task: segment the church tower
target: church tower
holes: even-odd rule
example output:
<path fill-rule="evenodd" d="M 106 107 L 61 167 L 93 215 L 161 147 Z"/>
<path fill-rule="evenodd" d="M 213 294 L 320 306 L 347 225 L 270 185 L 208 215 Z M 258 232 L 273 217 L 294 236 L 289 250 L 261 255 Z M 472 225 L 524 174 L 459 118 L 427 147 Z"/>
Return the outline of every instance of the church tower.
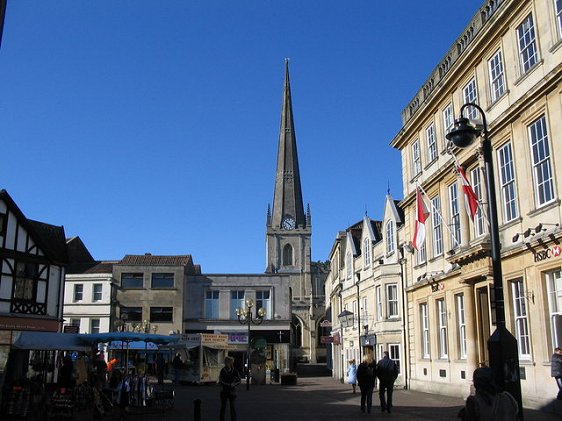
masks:
<path fill-rule="evenodd" d="M 309 206 L 305 212 L 303 204 L 296 139 L 293 115 L 288 60 L 286 60 L 278 151 L 273 203 L 272 209 L 268 205 L 266 229 L 266 273 L 289 275 L 284 278 L 289 282 L 292 320 L 291 321 L 291 358 L 293 362 L 300 361 L 317 362 L 326 348 L 320 345 L 317 334 L 320 322 L 324 314 L 324 284 L 327 271 L 322 271 L 317 264 L 311 262 L 311 215 Z"/>
<path fill-rule="evenodd" d="M 292 106 L 288 61 L 285 60 L 285 74 L 278 151 L 273 203 L 272 210 L 268 206 L 266 239 L 267 249 L 267 273 L 292 273 L 310 277 L 311 241 L 310 209 L 305 215 L 302 196 L 298 158 Z M 305 297 L 311 292 L 303 283 L 302 287 L 292 291 L 294 297 Z"/>

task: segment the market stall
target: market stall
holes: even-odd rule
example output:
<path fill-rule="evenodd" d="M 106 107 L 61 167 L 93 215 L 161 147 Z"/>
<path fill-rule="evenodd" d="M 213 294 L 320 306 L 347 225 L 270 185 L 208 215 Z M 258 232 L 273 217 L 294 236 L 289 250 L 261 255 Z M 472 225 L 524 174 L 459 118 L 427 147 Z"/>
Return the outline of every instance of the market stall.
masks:
<path fill-rule="evenodd" d="M 174 374 L 174 378 L 181 382 L 192 383 L 213 383 L 218 381 L 219 374 L 227 351 L 234 348 L 228 342 L 228 335 L 222 334 L 193 333 L 195 334 L 184 334 L 179 336 L 179 340 L 175 343 L 170 345 L 180 356 L 182 364 L 178 366 L 173 366 Z"/>
<path fill-rule="evenodd" d="M 87 385 L 87 354 L 90 348 L 79 341 L 79 335 L 50 332 L 33 332 L 23 331 L 16 334 L 8 360 L 6 372 L 2 389 L 2 413 L 7 417 L 22 417 L 47 413 L 52 416 L 70 418 L 76 408 L 86 408 L 88 398 L 84 392 Z M 63 360 L 72 365 L 68 378 L 64 378 Z M 82 369 L 74 375 L 74 367 Z M 67 384 L 62 381 L 72 382 Z"/>

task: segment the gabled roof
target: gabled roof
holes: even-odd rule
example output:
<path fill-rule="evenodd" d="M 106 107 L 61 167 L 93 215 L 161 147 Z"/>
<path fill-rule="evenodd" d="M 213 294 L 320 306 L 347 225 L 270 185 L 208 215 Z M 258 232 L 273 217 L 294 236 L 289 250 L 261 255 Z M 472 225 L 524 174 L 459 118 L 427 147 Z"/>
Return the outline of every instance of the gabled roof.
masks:
<path fill-rule="evenodd" d="M 113 265 L 118 263 L 118 261 L 92 261 L 94 262 L 76 263 L 72 263 L 67 267 L 66 274 L 112 274 L 113 270 Z"/>
<path fill-rule="evenodd" d="M 352 225 L 346 230 L 348 237 L 353 241 L 354 251 L 354 255 L 357 256 L 362 253 L 362 235 L 365 222 L 366 220 L 371 225 L 365 228 L 370 230 L 374 236 L 373 240 L 375 243 L 382 240 L 382 234 L 381 230 L 382 226 L 382 222 L 373 220 L 366 216 L 364 219 Z"/>
<path fill-rule="evenodd" d="M 44 254 L 55 264 L 65 266 L 68 262 L 65 234 L 63 226 L 57 226 L 41 222 L 28 219 L 23 213 L 5 189 L 0 189 L 0 200 L 4 201 L 8 209 L 16 215 L 19 224 L 23 226 Z"/>

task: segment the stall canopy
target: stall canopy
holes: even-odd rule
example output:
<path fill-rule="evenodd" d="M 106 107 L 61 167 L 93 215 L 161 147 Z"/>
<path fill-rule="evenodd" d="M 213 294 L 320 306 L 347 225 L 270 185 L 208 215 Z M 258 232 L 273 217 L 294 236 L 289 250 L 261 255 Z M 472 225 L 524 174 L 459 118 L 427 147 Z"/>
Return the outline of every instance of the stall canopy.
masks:
<path fill-rule="evenodd" d="M 150 342 L 159 345 L 164 345 L 174 343 L 179 340 L 179 336 L 174 336 L 151 334 L 132 332 L 107 332 L 109 333 L 87 334 L 80 334 L 80 341 L 83 343 L 91 346 L 100 343 L 108 343 L 118 341 L 125 343 L 140 342 Z"/>
<path fill-rule="evenodd" d="M 86 351 L 89 349 L 89 345 L 84 343 L 80 340 L 80 334 L 75 334 L 51 332 L 43 332 L 21 331 L 12 345 L 12 349 L 33 350 L 55 350 L 78 351 Z"/>

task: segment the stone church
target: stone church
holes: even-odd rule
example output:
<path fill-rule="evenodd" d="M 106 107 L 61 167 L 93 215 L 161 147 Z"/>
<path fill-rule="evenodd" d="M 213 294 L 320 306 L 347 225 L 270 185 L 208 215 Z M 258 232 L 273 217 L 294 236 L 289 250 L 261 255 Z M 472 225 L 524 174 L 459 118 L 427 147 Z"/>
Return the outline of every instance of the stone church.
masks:
<path fill-rule="evenodd" d="M 229 344 L 242 355 L 234 357 L 244 358 L 245 346 L 234 341 L 249 336 L 249 349 L 266 349 L 267 365 L 285 370 L 294 369 L 297 362 L 317 363 L 326 361 L 326 348 L 321 342 L 322 331 L 320 325 L 325 316 L 324 285 L 328 270 L 323 264 L 311 262 L 311 238 L 312 232 L 310 207 L 305 208 L 303 202 L 293 115 L 288 62 L 286 60 L 279 141 L 273 203 L 268 205 L 266 221 L 266 271 L 262 274 L 200 274 L 188 276 L 185 290 L 183 332 L 188 333 L 212 333 L 229 335 Z M 258 307 L 266 311 L 262 322 L 248 327 L 239 322 L 237 309 L 244 308 L 249 299 L 253 302 L 253 321 L 257 316 Z"/>

